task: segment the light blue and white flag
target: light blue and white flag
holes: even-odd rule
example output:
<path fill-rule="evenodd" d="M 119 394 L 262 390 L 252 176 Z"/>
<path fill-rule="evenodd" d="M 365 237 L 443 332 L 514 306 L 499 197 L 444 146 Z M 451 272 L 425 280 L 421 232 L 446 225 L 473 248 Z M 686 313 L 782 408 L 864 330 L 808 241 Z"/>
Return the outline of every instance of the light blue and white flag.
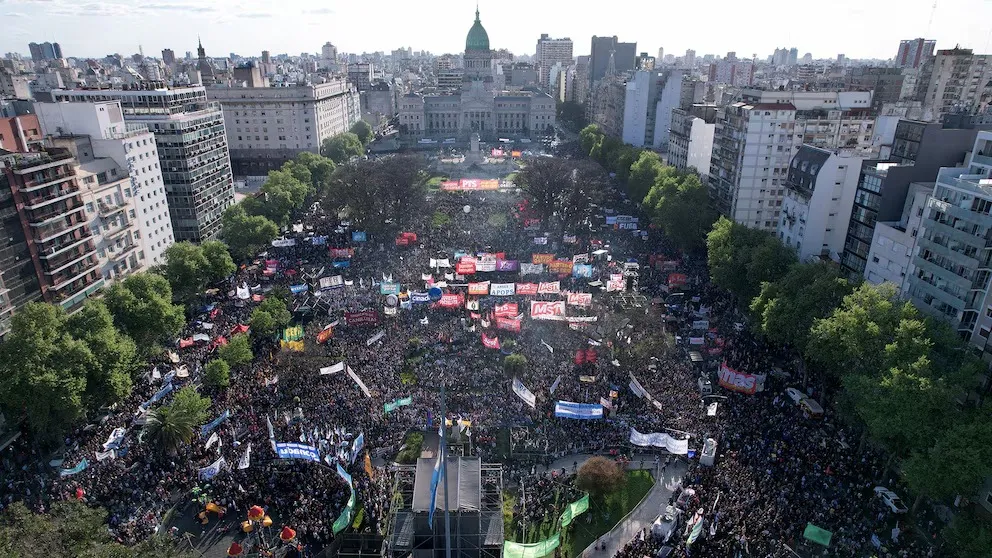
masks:
<path fill-rule="evenodd" d="M 444 441 L 444 420 L 440 420 L 441 426 L 439 432 L 441 436 L 441 445 L 438 457 L 433 470 L 431 481 L 431 497 L 428 521 L 432 529 L 433 527 L 433 519 L 436 505 L 437 491 L 440 481 L 445 476 Z"/>
<path fill-rule="evenodd" d="M 223 468 L 226 463 L 223 456 L 212 464 L 206 467 L 199 469 L 198 477 L 202 480 L 209 480 L 216 476 Z"/>
<path fill-rule="evenodd" d="M 201 427 L 201 437 L 206 437 L 210 432 L 216 428 L 230 417 L 230 410 L 225 410 L 220 416 L 209 423 Z"/>
<path fill-rule="evenodd" d="M 558 401 L 555 406 L 555 416 L 561 418 L 565 418 L 583 420 L 599 419 L 603 418 L 603 407 L 599 404 L 586 404 L 564 401 Z"/>

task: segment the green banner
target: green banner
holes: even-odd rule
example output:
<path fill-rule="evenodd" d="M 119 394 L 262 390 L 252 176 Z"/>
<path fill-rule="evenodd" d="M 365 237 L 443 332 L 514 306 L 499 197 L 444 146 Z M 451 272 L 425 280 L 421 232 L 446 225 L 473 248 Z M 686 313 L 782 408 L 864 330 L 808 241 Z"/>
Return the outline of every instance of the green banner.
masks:
<path fill-rule="evenodd" d="M 537 543 L 527 544 L 523 544 L 504 540 L 503 558 L 539 558 L 550 555 L 560 546 L 560 534 L 556 533 L 553 537 Z"/>
<path fill-rule="evenodd" d="M 569 504 L 561 515 L 561 527 L 567 527 L 572 521 L 576 517 L 587 511 L 589 507 L 589 496 L 587 494 L 575 502 Z"/>
<path fill-rule="evenodd" d="M 811 541 L 819 544 L 825 547 L 829 547 L 832 536 L 832 532 L 823 529 L 808 522 L 804 532 L 803 537 Z"/>
<path fill-rule="evenodd" d="M 332 531 L 335 536 L 348 527 L 353 517 L 355 502 L 356 504 L 356 494 L 353 485 L 352 477 L 338 463 L 337 468 L 338 475 L 345 481 L 349 488 L 350 492 L 350 496 L 346 506 L 340 515 L 335 521 L 332 526 Z"/>
<path fill-rule="evenodd" d="M 698 538 L 702 532 L 703 528 L 703 517 L 699 517 L 697 522 L 692 529 L 686 542 L 687 546 L 693 544 Z"/>
<path fill-rule="evenodd" d="M 282 341 L 298 341 L 304 337 L 304 332 L 302 326 L 292 326 L 294 327 L 285 328 L 282 337 Z"/>
<path fill-rule="evenodd" d="M 408 396 L 408 397 L 397 399 L 392 402 L 384 404 L 384 412 L 387 414 L 393 411 L 402 406 L 407 406 L 412 404 L 412 396 Z"/>

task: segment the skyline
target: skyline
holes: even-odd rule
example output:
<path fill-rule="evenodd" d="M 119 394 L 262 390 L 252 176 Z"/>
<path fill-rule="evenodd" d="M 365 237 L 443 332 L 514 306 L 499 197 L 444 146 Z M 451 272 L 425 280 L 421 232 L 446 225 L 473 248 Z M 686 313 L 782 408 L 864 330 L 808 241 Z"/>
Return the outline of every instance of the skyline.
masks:
<path fill-rule="evenodd" d="M 439 54 L 462 52 L 466 33 L 474 20 L 474 0 L 432 0 L 432 9 L 396 0 L 383 0 L 373 10 L 361 2 L 329 7 L 312 0 L 298 0 L 293 10 L 275 10 L 270 2 L 218 0 L 208 5 L 166 0 L 137 6 L 122 0 L 75 3 L 65 0 L 0 0 L 0 20 L 7 32 L 0 35 L 0 51 L 27 54 L 28 42 L 59 42 L 66 57 L 99 58 L 112 53 L 127 55 L 138 52 L 140 44 L 149 56 L 159 57 L 162 49 L 171 47 L 179 56 L 196 50 L 197 36 L 201 36 L 208 56 L 225 56 L 232 51 L 245 56 L 258 56 L 262 50 L 293 55 L 318 52 L 328 40 L 341 52 L 356 53 L 394 50 L 403 46 Z M 741 17 L 741 9 L 728 0 L 714 0 L 705 14 L 720 14 L 707 20 L 704 27 L 679 23 L 700 21 L 694 4 L 660 8 L 654 18 L 637 0 L 617 0 L 605 6 L 584 2 L 565 14 L 554 1 L 540 0 L 528 3 L 526 12 L 505 8 L 490 0 L 480 0 L 479 8 L 493 48 L 506 48 L 516 54 L 533 54 L 540 34 L 573 39 L 575 56 L 588 54 L 591 36 L 617 36 L 623 42 L 637 42 L 637 51 L 654 56 L 662 46 L 666 54 L 683 55 L 687 47 L 695 50 L 698 56 L 736 51 L 739 58 L 766 57 L 779 47 L 797 47 L 800 57 L 808 51 L 817 59 L 837 57 L 892 59 L 901 40 L 922 37 L 936 40 L 938 50 L 958 45 L 988 54 L 992 32 L 981 26 L 961 26 L 960 21 L 980 21 L 992 18 L 992 0 L 956 0 L 939 2 L 927 31 L 933 5 L 928 0 L 859 2 L 855 0 L 836 0 L 828 12 L 817 12 L 811 19 L 816 27 L 809 30 L 802 13 L 756 9 L 754 18 Z M 411 21 L 428 22 L 437 32 L 406 24 Z M 590 8 L 595 17 L 584 17 L 584 8 Z M 376 14 L 390 14 L 385 18 L 373 19 Z"/>

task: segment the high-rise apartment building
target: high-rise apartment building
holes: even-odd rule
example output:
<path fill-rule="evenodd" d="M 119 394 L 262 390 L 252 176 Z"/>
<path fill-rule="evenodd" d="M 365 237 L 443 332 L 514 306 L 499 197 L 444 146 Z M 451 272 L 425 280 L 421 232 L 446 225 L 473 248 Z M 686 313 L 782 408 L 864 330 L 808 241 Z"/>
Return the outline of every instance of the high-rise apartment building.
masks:
<path fill-rule="evenodd" d="M 49 42 L 41 43 L 29 43 L 29 48 L 33 62 L 38 62 L 63 58 L 62 51 L 59 43 L 53 43 Z"/>
<path fill-rule="evenodd" d="M 163 49 L 161 53 L 163 62 L 165 65 L 170 66 L 174 65 L 176 62 L 175 52 L 171 49 Z"/>
<path fill-rule="evenodd" d="M 210 88 L 207 92 L 210 100 L 219 102 L 223 111 L 233 172 L 239 179 L 263 180 L 270 170 L 277 169 L 303 151 L 318 153 L 323 140 L 347 131 L 361 118 L 361 106 L 359 94 L 342 76 L 322 84 L 285 87 L 250 87 Z"/>
<path fill-rule="evenodd" d="M 710 163 L 712 155 L 717 109 L 717 105 L 695 104 L 688 109 L 680 108 L 672 110 L 671 123 L 667 160 L 669 164 L 680 170 L 694 169 L 699 173 L 705 185 L 710 169 Z"/>
<path fill-rule="evenodd" d="M 569 38 L 553 39 L 547 34 L 542 34 L 536 45 L 535 63 L 538 70 L 540 86 L 547 91 L 552 91 L 551 74 L 551 69 L 556 63 L 560 63 L 562 68 L 566 68 L 573 64 L 573 41 Z"/>
<path fill-rule="evenodd" d="M 741 60 L 737 59 L 734 53 L 729 53 L 725 59 L 713 63 L 709 65 L 708 74 L 708 83 L 728 84 L 737 87 L 747 87 L 753 84 L 754 74 L 754 63 L 750 60 Z"/>
<path fill-rule="evenodd" d="M 371 87 L 375 70 L 374 64 L 367 62 L 357 62 L 348 64 L 347 71 L 348 81 L 359 91 L 368 91 Z"/>
<path fill-rule="evenodd" d="M 694 69 L 696 62 L 696 52 L 691 49 L 687 49 L 683 58 L 682 63 L 682 67 L 688 69 Z"/>
<path fill-rule="evenodd" d="M 924 62 L 933 57 L 935 48 L 935 41 L 922 38 L 906 40 L 901 40 L 894 61 L 895 68 L 919 68 Z"/>
<path fill-rule="evenodd" d="M 591 51 L 589 65 L 589 75 L 590 85 L 606 76 L 611 56 L 617 74 L 623 74 L 634 69 L 636 61 L 636 43 L 621 43 L 616 36 L 608 37 L 601 37 L 593 36 L 591 42 Z"/>
<path fill-rule="evenodd" d="M 927 60 L 920 72 L 920 76 L 917 81 L 918 100 L 922 101 L 932 120 L 939 121 L 944 114 L 955 112 L 975 113 L 988 107 L 992 101 L 992 55 L 975 55 L 971 49 L 956 48 L 937 51 L 936 56 Z"/>
<path fill-rule="evenodd" d="M 590 56 L 581 55 L 576 58 L 576 62 L 574 76 L 572 83 L 572 95 L 569 100 L 583 104 L 587 102 L 589 91 L 589 66 Z"/>
<path fill-rule="evenodd" d="M 36 103 L 35 108 L 43 129 L 54 145 L 66 148 L 73 153 L 77 163 L 76 173 L 90 228 L 94 236 L 103 277 L 108 281 L 164 262 L 163 253 L 175 240 L 155 138 L 146 125 L 125 122 L 119 101 L 102 101 L 91 103 Z"/>
<path fill-rule="evenodd" d="M 874 120 L 870 115 L 871 92 L 835 92 L 769 91 L 746 89 L 741 92 L 742 101 L 723 107 L 717 117 L 709 181 L 712 202 L 720 212 L 749 227 L 773 231 L 779 222 L 790 162 L 801 145 L 806 144 L 825 149 L 870 147 Z"/>
<path fill-rule="evenodd" d="M 54 102 L 75 102 L 120 101 L 125 122 L 145 125 L 154 134 L 172 223 L 175 240 L 199 242 L 215 238 L 220 233 L 222 212 L 234 202 L 234 188 L 223 113 L 218 103 L 208 102 L 205 87 L 154 88 L 134 90 L 57 90 L 52 92 Z"/>
<path fill-rule="evenodd" d="M 623 128 L 622 138 L 625 143 L 639 147 L 647 147 L 664 151 L 668 149 L 673 109 L 689 107 L 682 106 L 683 70 L 669 70 L 667 71 L 638 71 L 626 82 L 626 96 L 624 105 Z"/>
<path fill-rule="evenodd" d="M 879 112 L 883 105 L 891 103 L 897 103 L 901 97 L 904 80 L 903 70 L 899 68 L 859 66 L 848 69 L 845 76 L 845 87 L 851 90 L 872 91 L 872 107 L 875 112 Z"/>

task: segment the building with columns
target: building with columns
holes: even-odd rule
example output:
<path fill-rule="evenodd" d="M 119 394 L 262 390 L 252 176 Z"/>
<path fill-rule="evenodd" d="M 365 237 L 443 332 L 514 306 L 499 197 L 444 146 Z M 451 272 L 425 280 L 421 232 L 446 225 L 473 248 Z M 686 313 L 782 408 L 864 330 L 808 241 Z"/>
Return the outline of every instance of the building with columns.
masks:
<path fill-rule="evenodd" d="M 488 34 L 481 22 L 477 9 L 476 18 L 467 36 L 463 61 L 464 69 L 460 90 L 445 94 L 427 95 L 411 93 L 401 97 L 398 104 L 400 135 L 406 139 L 439 139 L 455 138 L 466 141 L 473 132 L 478 133 L 483 141 L 491 141 L 500 138 L 531 138 L 553 133 L 556 111 L 555 99 L 539 90 L 503 91 L 501 83 L 503 76 L 498 75 L 493 63 L 494 53 L 490 46 Z"/>

